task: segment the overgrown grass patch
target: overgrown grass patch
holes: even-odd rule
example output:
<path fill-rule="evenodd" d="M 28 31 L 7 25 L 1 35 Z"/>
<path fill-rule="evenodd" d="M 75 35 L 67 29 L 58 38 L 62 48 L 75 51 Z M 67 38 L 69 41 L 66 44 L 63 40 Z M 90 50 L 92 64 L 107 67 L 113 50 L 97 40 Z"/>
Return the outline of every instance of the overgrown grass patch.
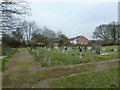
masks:
<path fill-rule="evenodd" d="M 10 58 L 16 53 L 19 51 L 18 48 L 11 48 L 9 52 L 7 52 L 7 57 L 3 58 L 2 61 L 2 70 L 4 70 L 5 64 L 5 63 L 9 61 L 9 57 Z"/>
<path fill-rule="evenodd" d="M 114 88 L 118 87 L 118 68 L 113 68 L 109 69 L 101 71 L 89 73 L 80 75 L 72 76 L 65 78 L 54 80 L 50 82 L 50 85 L 54 88 L 109 88 L 114 87 Z"/>
<path fill-rule="evenodd" d="M 35 53 L 28 49 L 28 51 L 34 58 L 37 62 L 41 64 L 41 66 L 47 66 L 47 63 L 43 60 L 43 56 L 37 56 Z"/>

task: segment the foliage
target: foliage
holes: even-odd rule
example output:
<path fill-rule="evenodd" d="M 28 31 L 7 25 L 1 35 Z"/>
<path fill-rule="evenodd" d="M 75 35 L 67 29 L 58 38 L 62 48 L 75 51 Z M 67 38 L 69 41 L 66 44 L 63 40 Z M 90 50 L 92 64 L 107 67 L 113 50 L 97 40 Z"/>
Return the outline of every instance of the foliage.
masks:
<path fill-rule="evenodd" d="M 56 33 L 53 31 L 45 27 L 46 28 L 41 29 L 37 28 L 39 29 L 33 31 L 32 36 L 32 40 L 33 42 L 31 43 L 36 44 L 41 43 L 44 45 L 42 46 L 47 46 L 52 47 L 56 44 L 58 44 L 59 47 L 63 46 L 70 45 L 70 42 L 67 36 L 65 36 L 62 32 L 58 32 Z"/>
<path fill-rule="evenodd" d="M 3 42 L 2 43 L 2 47 L 5 48 L 10 48 L 8 47 L 12 48 L 15 48 L 21 46 L 22 42 L 21 42 L 14 37 L 13 37 L 8 34 L 3 34 L 2 40 Z"/>
<path fill-rule="evenodd" d="M 70 42 L 68 38 L 66 38 L 68 37 L 63 34 L 59 34 L 57 40 L 58 38 L 58 44 L 61 48 L 61 46 L 65 46 L 70 45 Z"/>
<path fill-rule="evenodd" d="M 105 42 L 104 42 L 105 44 L 108 43 L 112 42 L 114 44 L 118 44 L 120 39 L 120 30 L 119 32 L 120 25 L 118 23 L 114 22 L 113 22 L 109 24 L 103 24 L 97 27 L 96 28 L 94 32 L 93 33 L 93 38 L 98 39 L 104 40 Z M 106 41 L 111 41 L 109 42 L 106 42 Z"/>
<path fill-rule="evenodd" d="M 40 63 L 42 67 L 47 66 L 48 66 L 47 62 L 46 62 L 42 59 L 44 59 L 44 56 L 38 56 L 30 50 L 28 48 L 29 53 L 33 56 L 36 61 Z"/>
<path fill-rule="evenodd" d="M 54 80 L 50 82 L 50 85 L 54 88 L 109 88 L 114 87 L 114 88 L 118 87 L 118 68 L 111 68 L 113 69 L 109 69 L 101 71 L 89 73 L 80 75 L 73 76 L 61 79 Z"/>

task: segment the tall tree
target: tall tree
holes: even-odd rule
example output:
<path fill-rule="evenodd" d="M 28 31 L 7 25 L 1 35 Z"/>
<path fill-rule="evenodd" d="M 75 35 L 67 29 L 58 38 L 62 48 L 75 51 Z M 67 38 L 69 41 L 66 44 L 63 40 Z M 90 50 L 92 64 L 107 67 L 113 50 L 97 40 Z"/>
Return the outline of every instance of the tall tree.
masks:
<path fill-rule="evenodd" d="M 114 41 L 111 43 L 115 44 L 118 43 L 119 39 L 120 41 L 120 27 L 119 23 L 115 22 L 111 22 L 113 23 L 101 25 L 97 27 L 96 28 L 94 32 L 93 33 L 93 38 L 98 39 L 104 40 L 106 44 L 106 41 L 111 41 L 109 42 Z"/>
<path fill-rule="evenodd" d="M 25 15 L 30 15 L 30 11 L 29 4 L 26 2 L 22 0 L 16 0 L 18 1 L 14 0 L 2 0 L 2 2 L 0 2 L 0 18 L 1 16 L 0 23 L 0 27 L 3 32 L 10 31 L 16 29 L 16 26 L 20 25 L 19 24 L 19 20 L 22 20 L 20 18 Z"/>
<path fill-rule="evenodd" d="M 109 30 L 107 25 L 101 25 L 98 27 L 96 27 L 95 31 L 93 33 L 93 38 L 98 39 L 105 40 L 106 41 L 110 39 L 110 30 Z"/>
<path fill-rule="evenodd" d="M 44 36 L 50 39 L 52 39 L 56 37 L 56 33 L 53 31 L 45 27 L 44 27 L 42 32 Z"/>
<path fill-rule="evenodd" d="M 111 41 L 112 39 L 114 44 L 117 43 L 118 39 L 119 41 L 120 35 L 120 28 L 119 30 L 120 26 L 120 25 L 117 24 L 119 23 L 113 22 L 109 24 L 108 25 L 110 31 Z"/>
<path fill-rule="evenodd" d="M 59 47 L 69 45 L 70 43 L 69 39 L 66 37 L 68 36 L 66 36 L 60 31 L 58 31 L 57 34 L 58 43 Z"/>
<path fill-rule="evenodd" d="M 21 30 L 24 32 L 23 35 L 25 40 L 29 43 L 32 37 L 32 32 L 37 30 L 38 29 L 36 23 L 33 21 L 29 22 L 31 21 L 26 21 L 25 19 L 20 25 Z"/>

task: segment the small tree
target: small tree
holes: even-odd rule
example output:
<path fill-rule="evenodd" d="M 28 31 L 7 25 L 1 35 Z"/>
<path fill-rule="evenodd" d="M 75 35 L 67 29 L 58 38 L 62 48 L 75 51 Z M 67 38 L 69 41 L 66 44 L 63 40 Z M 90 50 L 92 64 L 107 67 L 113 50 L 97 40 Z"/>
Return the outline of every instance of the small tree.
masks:
<path fill-rule="evenodd" d="M 59 32 L 57 32 L 58 45 L 61 47 L 61 46 L 65 46 L 70 44 L 70 42 L 68 38 L 66 38 L 68 37 L 61 33 L 63 32 L 59 31 Z"/>

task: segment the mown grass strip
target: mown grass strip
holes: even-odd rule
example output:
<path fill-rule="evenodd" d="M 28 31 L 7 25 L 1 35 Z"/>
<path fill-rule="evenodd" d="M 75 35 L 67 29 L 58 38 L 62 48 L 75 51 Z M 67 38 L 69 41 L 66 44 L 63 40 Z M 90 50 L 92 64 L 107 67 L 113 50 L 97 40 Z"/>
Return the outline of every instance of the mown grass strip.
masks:
<path fill-rule="evenodd" d="M 118 68 L 112 68 L 110 69 L 109 69 L 101 71 L 89 73 L 80 75 L 72 76 L 60 79 L 54 80 L 50 82 L 49 82 L 52 87 L 55 88 L 109 88 L 113 87 L 114 88 L 118 87 Z"/>

